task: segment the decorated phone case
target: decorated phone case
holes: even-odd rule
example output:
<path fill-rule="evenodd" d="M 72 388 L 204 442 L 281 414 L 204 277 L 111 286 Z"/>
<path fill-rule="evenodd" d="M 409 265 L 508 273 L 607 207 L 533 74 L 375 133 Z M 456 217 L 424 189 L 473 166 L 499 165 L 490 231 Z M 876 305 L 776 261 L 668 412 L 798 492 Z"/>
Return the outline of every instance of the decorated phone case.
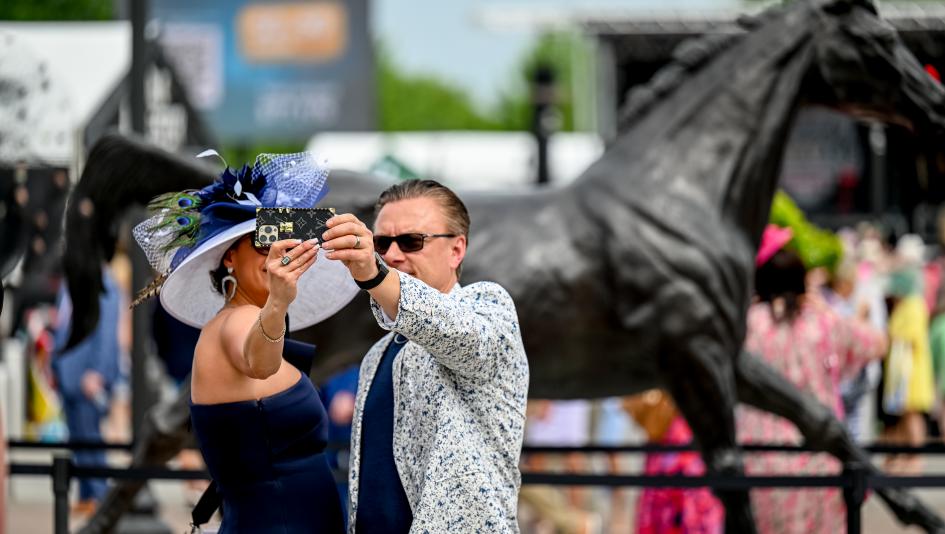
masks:
<path fill-rule="evenodd" d="M 334 208 L 271 208 L 259 207 L 256 212 L 256 222 L 255 243 L 257 247 L 265 247 L 270 246 L 277 241 L 287 239 L 298 239 L 305 240 L 316 238 L 321 242 L 323 233 L 327 230 L 326 224 L 327 220 L 336 214 Z"/>

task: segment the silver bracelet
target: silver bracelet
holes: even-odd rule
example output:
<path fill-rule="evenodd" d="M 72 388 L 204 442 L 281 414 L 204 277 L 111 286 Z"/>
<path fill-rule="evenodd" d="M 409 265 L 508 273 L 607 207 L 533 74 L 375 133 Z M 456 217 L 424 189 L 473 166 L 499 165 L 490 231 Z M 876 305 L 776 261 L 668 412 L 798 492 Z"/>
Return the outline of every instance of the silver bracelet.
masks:
<path fill-rule="evenodd" d="M 261 310 L 257 319 L 257 324 L 260 332 L 266 341 L 273 343 L 277 343 L 283 340 L 286 332 L 286 328 L 284 325 L 282 331 L 280 335 L 276 338 L 272 338 L 268 336 L 263 327 L 262 322 L 262 312 Z"/>

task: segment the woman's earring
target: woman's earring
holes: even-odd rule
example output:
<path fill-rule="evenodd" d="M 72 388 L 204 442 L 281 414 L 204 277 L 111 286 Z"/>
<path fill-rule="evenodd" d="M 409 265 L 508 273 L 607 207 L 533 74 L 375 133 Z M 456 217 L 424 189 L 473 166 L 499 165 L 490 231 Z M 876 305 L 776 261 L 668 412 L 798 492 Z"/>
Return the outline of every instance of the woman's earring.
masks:
<path fill-rule="evenodd" d="M 228 275 L 223 278 L 221 282 L 221 286 L 224 292 L 225 300 L 227 303 L 232 299 L 235 294 L 237 286 L 237 280 L 232 274 L 233 270 L 232 266 L 227 268 Z M 228 291 L 227 286 L 228 283 L 232 284 L 231 288 Z"/>

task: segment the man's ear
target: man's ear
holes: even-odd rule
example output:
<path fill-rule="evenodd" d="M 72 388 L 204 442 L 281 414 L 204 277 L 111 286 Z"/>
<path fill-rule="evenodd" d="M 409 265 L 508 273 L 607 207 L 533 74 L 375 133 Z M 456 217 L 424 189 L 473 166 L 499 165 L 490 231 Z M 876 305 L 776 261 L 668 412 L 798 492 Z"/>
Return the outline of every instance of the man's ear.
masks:
<path fill-rule="evenodd" d="M 451 249 L 450 262 L 450 267 L 455 270 L 462 262 L 465 256 L 467 247 L 467 236 L 459 236 L 454 242 Z"/>

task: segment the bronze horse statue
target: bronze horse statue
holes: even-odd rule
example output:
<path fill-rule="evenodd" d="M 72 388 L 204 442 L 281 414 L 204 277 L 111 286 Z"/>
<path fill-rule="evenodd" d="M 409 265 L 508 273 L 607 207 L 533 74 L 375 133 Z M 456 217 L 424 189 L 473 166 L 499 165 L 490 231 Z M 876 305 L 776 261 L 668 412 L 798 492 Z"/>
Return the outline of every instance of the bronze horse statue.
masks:
<path fill-rule="evenodd" d="M 740 401 L 787 418 L 799 427 L 809 444 L 842 460 L 870 465 L 868 456 L 853 444 L 830 410 L 807 397 L 758 360 L 741 352 L 755 255 L 775 191 L 785 145 L 797 110 L 804 105 L 824 105 L 865 117 L 907 124 L 922 135 L 941 135 L 945 129 L 945 90 L 925 72 L 868 0 L 806 0 L 771 9 L 757 18 L 739 20 L 743 32 L 710 35 L 684 43 L 646 86 L 633 89 L 621 114 L 622 129 L 606 153 L 570 186 L 524 193 L 464 195 L 473 223 L 463 281 L 492 280 L 506 287 L 516 302 L 531 369 L 531 396 L 551 398 L 623 395 L 658 386 L 668 389 L 690 424 L 711 473 L 741 474 L 743 458 L 735 440 L 734 407 Z M 362 299 L 306 333 L 319 344 L 322 373 L 356 361 L 380 334 Z M 370 219 L 372 204 L 385 184 L 362 174 L 335 172 L 330 181 L 332 191 L 325 203 Z M 877 490 L 901 522 L 920 525 L 930 532 L 945 532 L 945 524 L 905 490 Z M 718 492 L 726 508 L 726 532 L 755 532 L 747 492 Z M 160 460 L 168 452 L 153 444 L 169 439 L 173 421 L 186 420 L 186 401 L 151 418 L 152 454 L 141 452 L 135 459 Z M 88 160 L 95 172 L 117 173 L 119 158 L 97 165 L 95 149 Z M 107 504 L 89 525 L 105 524 Z M 153 186 L 136 194 L 138 201 L 156 193 Z M 70 288 L 84 287 L 88 280 L 70 278 Z"/>

